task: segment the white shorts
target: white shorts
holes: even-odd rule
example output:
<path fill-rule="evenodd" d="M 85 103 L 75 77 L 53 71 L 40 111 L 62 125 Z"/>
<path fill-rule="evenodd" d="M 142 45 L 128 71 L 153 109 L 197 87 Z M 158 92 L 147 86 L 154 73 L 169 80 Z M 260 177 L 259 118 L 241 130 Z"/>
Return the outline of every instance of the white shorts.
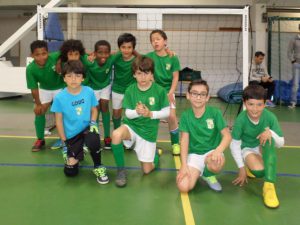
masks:
<path fill-rule="evenodd" d="M 122 107 L 122 103 L 124 98 L 124 94 L 120 94 L 115 92 L 112 92 L 112 108 L 115 109 L 121 109 Z"/>
<path fill-rule="evenodd" d="M 261 155 L 261 154 L 259 146 L 258 146 L 254 148 L 243 148 L 242 151 L 242 156 L 245 162 L 246 157 L 250 154 L 254 154 L 262 156 Z"/>
<path fill-rule="evenodd" d="M 39 89 L 39 97 L 42 104 L 48 103 L 52 102 L 54 98 L 62 89 L 54 90 L 49 90 Z"/>
<path fill-rule="evenodd" d="M 110 100 L 111 88 L 111 84 L 109 85 L 104 88 L 100 90 L 94 90 L 94 93 L 96 97 L 96 98 L 98 102 L 100 99 Z"/>
<path fill-rule="evenodd" d="M 200 171 L 200 176 L 202 176 L 205 166 L 205 160 L 206 156 L 212 152 L 213 151 L 215 150 L 212 150 L 202 155 L 191 153 L 193 154 L 188 154 L 188 157 L 187 162 L 188 166 L 192 167 Z"/>
<path fill-rule="evenodd" d="M 138 160 L 141 162 L 153 162 L 154 160 L 156 148 L 156 142 L 151 142 L 147 141 L 142 138 L 132 130 L 129 126 L 125 125 L 128 129 L 131 137 L 131 140 L 123 140 L 123 144 L 127 147 L 129 148 L 133 146 L 134 144 L 134 149 L 137 155 Z"/>

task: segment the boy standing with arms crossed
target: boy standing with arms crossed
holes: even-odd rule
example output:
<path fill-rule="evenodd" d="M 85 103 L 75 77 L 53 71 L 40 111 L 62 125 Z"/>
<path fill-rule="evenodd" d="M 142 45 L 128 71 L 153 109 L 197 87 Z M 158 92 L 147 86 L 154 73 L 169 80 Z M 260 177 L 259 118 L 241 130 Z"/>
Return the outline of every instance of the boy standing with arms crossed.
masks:
<path fill-rule="evenodd" d="M 34 61 L 29 64 L 26 69 L 26 74 L 27 86 L 31 91 L 35 104 L 34 108 L 35 118 L 35 127 L 37 138 L 31 150 L 34 152 L 40 151 L 45 145 L 44 134 L 45 122 L 46 124 L 45 114 L 51 103 L 54 97 L 64 86 L 63 80 L 59 74 L 55 72 L 55 66 L 57 62 L 58 58 L 58 54 L 49 54 L 47 44 L 45 41 L 38 40 L 31 43 L 30 47 L 32 56 Z"/>
<path fill-rule="evenodd" d="M 219 109 L 205 105 L 209 99 L 209 88 L 206 81 L 202 80 L 194 80 L 189 85 L 186 97 L 190 101 L 192 108 L 184 111 L 181 117 L 180 122 L 181 142 L 180 140 L 181 150 L 181 162 L 182 164 L 177 176 L 177 186 L 180 192 L 188 192 L 194 188 L 200 175 L 206 181 L 210 188 L 216 191 L 221 191 L 222 187 L 216 179 L 215 174 L 220 172 L 224 165 L 225 161 L 223 153 L 230 143 L 231 139 L 230 132 Z"/>
<path fill-rule="evenodd" d="M 134 76 L 137 82 L 129 86 L 126 90 L 123 102 L 123 108 L 125 108 L 125 115 L 124 124 L 112 132 L 112 148 L 115 160 L 118 168 L 116 180 L 116 185 L 123 188 L 127 182 L 127 173 L 125 169 L 123 142 L 126 147 L 135 146 L 134 149 L 141 164 L 144 174 L 148 174 L 158 166 L 159 156 L 156 150 L 156 143 L 160 119 L 169 117 L 169 105 L 166 93 L 164 89 L 153 81 L 154 65 L 152 60 L 148 57 L 142 56 L 135 59 L 132 65 Z"/>
<path fill-rule="evenodd" d="M 267 96 L 266 92 L 262 86 L 256 85 L 250 85 L 244 89 L 243 96 L 243 100 L 246 110 L 240 113 L 235 122 L 232 133 L 233 139 L 230 146 L 232 155 L 239 169 L 238 177 L 233 182 L 233 184 L 242 186 L 247 183 L 247 175 L 259 178 L 264 178 L 263 193 L 264 204 L 270 208 L 276 208 L 280 205 L 275 190 L 277 158 L 275 150 L 275 146 L 279 148 L 284 145 L 284 138 L 276 116 L 265 108 Z M 247 168 L 251 171 L 247 173 Z"/>
<path fill-rule="evenodd" d="M 176 116 L 176 112 L 175 91 L 177 87 L 179 75 L 180 65 L 178 57 L 174 56 L 170 57 L 166 51 L 167 41 L 167 36 L 165 32 L 161 30 L 153 30 L 150 35 L 150 40 L 154 51 L 147 54 L 154 62 L 155 67 L 154 72 L 154 78 L 155 82 L 165 88 L 170 104 L 170 115 L 168 119 L 169 128 L 171 139 L 172 151 L 173 155 L 180 155 L 179 134 L 178 125 L 178 121 Z"/>
<path fill-rule="evenodd" d="M 60 92 L 54 99 L 51 111 L 55 112 L 56 126 L 60 137 L 64 144 L 64 149 L 67 153 L 65 160 L 64 172 L 66 176 L 76 176 L 79 171 L 79 163 L 80 157 L 83 153 L 83 145 L 85 144 L 89 148 L 92 159 L 94 163 L 93 173 L 97 176 L 97 182 L 101 184 L 105 184 L 109 182 L 106 172 L 106 168 L 101 165 L 100 136 L 99 138 L 98 124 L 96 122 L 98 114 L 97 107 L 98 103 L 92 89 L 81 85 L 84 79 L 84 70 L 82 62 L 78 60 L 76 61 L 69 61 L 64 64 L 62 71 L 63 78 L 67 85 L 67 87 Z"/>

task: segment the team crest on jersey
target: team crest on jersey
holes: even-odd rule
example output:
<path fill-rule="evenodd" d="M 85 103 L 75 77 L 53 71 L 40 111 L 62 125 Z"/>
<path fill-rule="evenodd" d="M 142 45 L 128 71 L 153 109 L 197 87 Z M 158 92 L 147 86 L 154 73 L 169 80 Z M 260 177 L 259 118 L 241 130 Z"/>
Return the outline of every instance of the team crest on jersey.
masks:
<path fill-rule="evenodd" d="M 82 113 L 82 107 L 76 107 L 76 113 L 77 115 L 81 115 Z"/>
<path fill-rule="evenodd" d="M 107 75 L 109 72 L 109 68 L 107 68 L 105 72 Z"/>
<path fill-rule="evenodd" d="M 208 129 L 213 129 L 214 127 L 214 123 L 213 119 L 208 119 L 206 120 L 207 126 Z"/>
<path fill-rule="evenodd" d="M 154 105 L 155 103 L 155 98 L 153 97 L 149 97 L 149 105 Z"/>
<path fill-rule="evenodd" d="M 54 71 L 56 71 L 56 66 L 54 64 L 52 67 L 53 72 Z"/>
<path fill-rule="evenodd" d="M 167 63 L 166 66 L 166 70 L 170 70 L 171 68 L 171 64 Z"/>

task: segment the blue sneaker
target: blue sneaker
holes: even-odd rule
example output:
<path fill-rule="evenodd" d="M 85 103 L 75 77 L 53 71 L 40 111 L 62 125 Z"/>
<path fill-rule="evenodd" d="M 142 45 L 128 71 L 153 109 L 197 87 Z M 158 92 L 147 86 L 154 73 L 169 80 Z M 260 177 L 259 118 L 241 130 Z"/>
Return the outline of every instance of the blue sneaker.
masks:
<path fill-rule="evenodd" d="M 59 149 L 63 147 L 63 141 L 62 143 L 61 139 L 59 139 L 50 147 L 52 150 L 56 150 Z"/>
<path fill-rule="evenodd" d="M 222 187 L 220 183 L 217 180 L 215 176 L 206 177 L 202 176 L 202 178 L 205 182 L 206 180 L 206 182 L 211 189 L 217 192 L 218 192 L 222 191 Z"/>

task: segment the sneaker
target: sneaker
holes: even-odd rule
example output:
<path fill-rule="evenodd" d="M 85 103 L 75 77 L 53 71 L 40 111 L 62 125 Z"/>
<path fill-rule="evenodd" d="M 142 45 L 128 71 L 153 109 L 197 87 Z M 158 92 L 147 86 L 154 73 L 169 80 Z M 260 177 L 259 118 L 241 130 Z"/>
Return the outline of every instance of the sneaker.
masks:
<path fill-rule="evenodd" d="M 112 139 L 110 137 L 106 137 L 105 139 L 104 137 L 104 149 L 109 150 L 111 149 L 111 143 Z"/>
<path fill-rule="evenodd" d="M 37 152 L 41 150 L 45 145 L 45 140 L 37 139 L 32 147 L 32 152 Z"/>
<path fill-rule="evenodd" d="M 246 174 L 248 178 L 256 178 L 254 174 L 250 171 L 248 167 L 246 167 Z"/>
<path fill-rule="evenodd" d="M 288 108 L 293 109 L 296 107 L 296 103 L 292 102 L 288 107 Z"/>
<path fill-rule="evenodd" d="M 109 179 L 106 173 L 106 168 L 104 166 L 100 166 L 100 167 L 94 169 L 93 172 L 95 174 L 97 178 L 97 182 L 101 184 L 107 184 L 109 181 Z"/>
<path fill-rule="evenodd" d="M 124 169 L 118 169 L 116 178 L 115 182 L 118 187 L 122 187 L 126 186 L 127 182 L 127 171 Z"/>
<path fill-rule="evenodd" d="M 266 102 L 266 106 L 269 107 L 273 108 L 277 106 L 270 100 L 267 100 Z"/>
<path fill-rule="evenodd" d="M 211 189 L 217 192 L 218 192 L 222 191 L 222 187 L 220 183 L 217 180 L 215 176 L 211 176 L 209 177 L 202 177 L 203 180 L 206 181 L 206 182 Z"/>
<path fill-rule="evenodd" d="M 263 191 L 263 197 L 264 203 L 267 207 L 272 208 L 277 208 L 279 205 L 279 201 L 277 197 L 275 187 L 273 183 L 268 182 L 264 182 Z"/>
<path fill-rule="evenodd" d="M 56 150 L 62 148 L 63 147 L 63 143 L 61 139 L 57 140 L 50 148 L 53 150 Z"/>
<path fill-rule="evenodd" d="M 172 154 L 175 156 L 179 156 L 180 154 L 180 145 L 178 144 L 173 144 L 172 147 Z"/>

